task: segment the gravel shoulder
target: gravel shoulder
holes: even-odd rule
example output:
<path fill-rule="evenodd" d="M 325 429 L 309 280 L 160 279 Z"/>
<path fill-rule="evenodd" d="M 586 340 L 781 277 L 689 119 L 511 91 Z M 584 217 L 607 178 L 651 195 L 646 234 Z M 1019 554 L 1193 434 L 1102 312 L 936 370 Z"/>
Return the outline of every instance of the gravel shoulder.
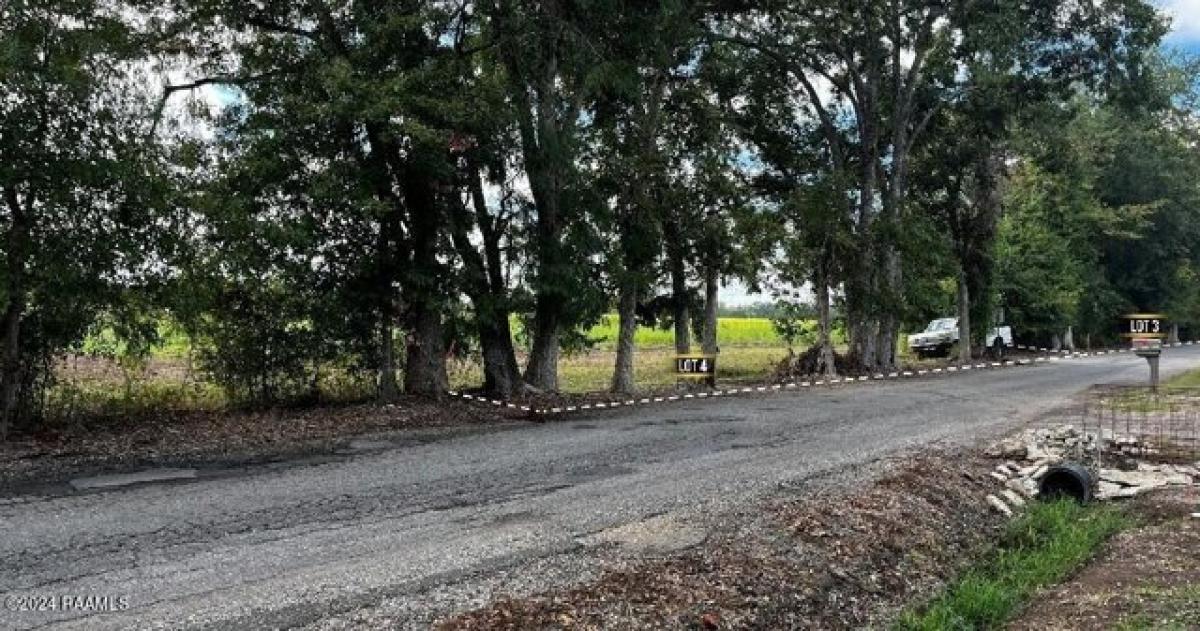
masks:
<path fill-rule="evenodd" d="M 712 521 L 708 538 L 670 556 L 627 562 L 609 560 L 605 572 L 589 584 L 518 598 L 502 598 L 478 610 L 438 620 L 434 625 L 441 630 L 560 628 L 597 629 L 630 628 L 743 628 L 850 629 L 884 625 L 909 599 L 924 599 L 965 562 L 981 551 L 1005 520 L 982 500 L 997 484 L 986 474 L 991 464 L 977 454 L 960 452 L 932 453 L 890 459 L 876 467 L 854 468 L 859 483 L 848 486 L 834 480 L 814 481 Z M 605 552 L 615 558 L 645 550 L 644 537 L 616 537 L 615 548 Z M 381 620 L 360 614 L 354 621 L 363 628 L 379 628 Z"/>

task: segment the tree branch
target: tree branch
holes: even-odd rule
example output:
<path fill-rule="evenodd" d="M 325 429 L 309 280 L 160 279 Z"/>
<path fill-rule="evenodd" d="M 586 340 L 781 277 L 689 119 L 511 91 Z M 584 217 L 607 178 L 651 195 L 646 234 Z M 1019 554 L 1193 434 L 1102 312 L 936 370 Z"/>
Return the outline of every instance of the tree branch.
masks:
<path fill-rule="evenodd" d="M 162 95 L 155 110 L 150 129 L 147 136 L 151 137 L 156 133 L 166 106 L 172 95 L 179 92 L 195 90 L 208 85 L 226 85 L 239 86 L 254 83 L 278 73 L 274 71 L 258 75 L 240 76 L 235 75 L 206 77 L 182 84 L 169 84 L 164 86 Z"/>

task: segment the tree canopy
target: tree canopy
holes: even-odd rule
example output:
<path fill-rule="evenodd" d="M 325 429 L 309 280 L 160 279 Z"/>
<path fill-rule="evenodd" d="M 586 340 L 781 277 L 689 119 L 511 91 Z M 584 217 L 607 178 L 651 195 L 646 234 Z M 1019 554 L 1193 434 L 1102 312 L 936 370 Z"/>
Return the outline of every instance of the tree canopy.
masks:
<path fill-rule="evenodd" d="M 15 0 L 0 6 L 0 247 L 3 251 L 3 424 L 36 422 L 55 359 L 76 351 L 89 331 L 106 326 L 139 348 L 155 337 L 154 321 L 169 318 L 185 330 L 203 370 L 241 401 L 271 403 L 315 396 L 321 373 L 336 365 L 371 374 L 381 401 L 406 393 L 437 397 L 446 392 L 448 357 L 478 356 L 485 390 L 505 398 L 558 389 L 559 355 L 589 344 L 584 331 L 611 309 L 621 320 L 612 389 L 635 390 L 633 330 L 641 322 L 674 327 L 675 350 L 716 352 L 720 286 L 734 278 L 749 287 L 803 296 L 817 322 L 813 369 L 830 374 L 845 364 L 873 372 L 896 366 L 900 331 L 956 308 L 965 341 L 1003 320 L 1028 343 L 1070 342 L 1070 332 L 1098 343 L 1112 336 L 1114 315 L 1128 309 L 1165 310 L 1180 327 L 1200 326 L 1200 250 L 1196 217 L 1200 193 L 1196 62 L 1159 52 L 1165 22 L 1146 1 L 1004 3 L 969 0 L 759 0 L 437 0 L 302 2 Z M 835 361 L 832 330 L 848 334 L 849 364 Z"/>

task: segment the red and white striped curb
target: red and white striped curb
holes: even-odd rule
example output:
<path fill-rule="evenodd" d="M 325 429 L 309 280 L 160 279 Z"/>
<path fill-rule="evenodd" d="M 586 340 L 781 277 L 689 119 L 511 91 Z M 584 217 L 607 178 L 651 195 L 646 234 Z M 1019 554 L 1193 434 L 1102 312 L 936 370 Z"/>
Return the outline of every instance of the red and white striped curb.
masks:
<path fill-rule="evenodd" d="M 708 399 L 745 394 L 807 389 L 864 382 L 921 377 L 993 368 L 1000 368 L 1059 362 L 1063 360 L 1133 352 L 1127 348 L 1090 351 L 1061 351 L 1017 345 L 1016 349 L 1042 351 L 1048 355 L 1025 359 L 983 362 L 924 369 L 910 369 L 857 377 L 837 377 L 829 379 L 814 379 L 767 385 L 732 387 L 692 393 L 647 396 L 616 401 L 588 403 L 540 408 L 453 390 L 447 392 L 448 396 L 495 407 L 520 411 L 542 416 L 585 411 L 610 409 L 698 399 Z M 1169 347 L 1193 346 L 1196 340 L 1163 345 Z"/>

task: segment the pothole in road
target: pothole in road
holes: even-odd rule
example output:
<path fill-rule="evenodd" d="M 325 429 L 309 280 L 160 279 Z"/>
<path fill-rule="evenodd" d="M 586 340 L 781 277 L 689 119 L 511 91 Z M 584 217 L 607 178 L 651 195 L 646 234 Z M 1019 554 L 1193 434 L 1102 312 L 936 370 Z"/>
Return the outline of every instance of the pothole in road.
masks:
<path fill-rule="evenodd" d="M 657 556 L 671 553 L 699 545 L 705 541 L 707 534 L 704 529 L 688 525 L 669 515 L 659 515 L 648 519 L 606 529 L 580 539 L 580 543 L 586 546 L 593 546 L 605 544 L 616 544 L 623 553 L 635 556 Z"/>
<path fill-rule="evenodd" d="M 136 484 L 179 480 L 196 478 L 198 472 L 194 469 L 177 469 L 163 468 L 161 469 L 149 469 L 136 472 L 116 474 L 110 474 L 77 478 L 70 480 L 69 484 L 77 490 L 97 489 L 118 487 Z"/>
<path fill-rule="evenodd" d="M 741 422 L 747 419 L 744 417 L 728 416 L 730 417 L 696 417 L 674 418 L 663 419 L 662 423 L 669 425 L 675 425 L 687 423 L 722 423 Z"/>
<path fill-rule="evenodd" d="M 384 440 L 377 440 L 356 438 L 350 441 L 348 446 L 350 450 L 359 451 L 383 450 L 395 446 L 392 442 Z"/>

